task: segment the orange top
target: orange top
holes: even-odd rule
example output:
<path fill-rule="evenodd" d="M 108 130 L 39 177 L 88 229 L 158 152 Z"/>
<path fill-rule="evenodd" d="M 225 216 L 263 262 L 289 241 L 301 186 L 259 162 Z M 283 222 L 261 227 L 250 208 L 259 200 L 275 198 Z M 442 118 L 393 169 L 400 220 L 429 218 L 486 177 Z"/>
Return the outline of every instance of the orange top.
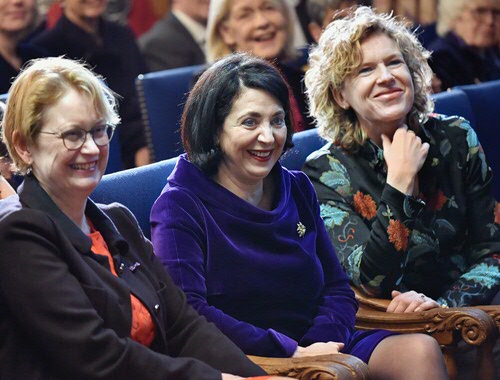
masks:
<path fill-rule="evenodd" d="M 151 315 L 147 309 L 138 298 L 137 298 L 131 293 L 132 318 L 131 337 L 134 340 L 146 346 L 149 346 L 155 337 L 155 330 L 153 321 Z M 88 236 L 92 239 L 92 245 L 91 249 L 93 253 L 105 256 L 108 258 L 109 265 L 113 274 L 117 277 L 117 273 L 115 269 L 113 260 L 106 243 L 99 231 L 96 231 L 89 220 L 89 224 L 91 227 L 91 232 Z"/>

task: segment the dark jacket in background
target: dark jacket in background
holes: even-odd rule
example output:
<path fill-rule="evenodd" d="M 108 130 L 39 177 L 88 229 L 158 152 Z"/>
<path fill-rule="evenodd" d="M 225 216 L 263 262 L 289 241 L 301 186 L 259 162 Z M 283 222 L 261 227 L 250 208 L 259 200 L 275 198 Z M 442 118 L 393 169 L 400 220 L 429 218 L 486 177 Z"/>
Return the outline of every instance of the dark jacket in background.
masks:
<path fill-rule="evenodd" d="M 500 55 L 498 49 L 493 48 L 485 50 L 481 52 L 477 49 L 467 45 L 459 36 L 450 31 L 445 37 L 438 37 L 429 43 L 428 49 L 432 51 L 432 55 L 429 62 L 432 69 L 442 82 L 442 91 L 458 85 L 471 84 L 500 79 Z"/>
<path fill-rule="evenodd" d="M 155 23 L 153 27 L 140 38 L 138 42 L 145 60 L 148 66 L 151 71 L 157 71 L 187 66 L 202 64 L 205 62 L 205 54 L 189 32 L 174 14 L 170 12 L 163 18 Z"/>

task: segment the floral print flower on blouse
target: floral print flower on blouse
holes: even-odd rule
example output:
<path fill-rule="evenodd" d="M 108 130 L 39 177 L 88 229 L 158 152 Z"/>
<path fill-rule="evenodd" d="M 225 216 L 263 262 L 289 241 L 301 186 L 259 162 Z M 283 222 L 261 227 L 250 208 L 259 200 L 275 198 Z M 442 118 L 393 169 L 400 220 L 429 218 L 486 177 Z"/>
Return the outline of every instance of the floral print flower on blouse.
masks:
<path fill-rule="evenodd" d="M 408 246 L 408 240 L 410 233 L 409 229 L 405 227 L 401 221 L 397 220 L 392 220 L 392 218 L 389 222 L 389 226 L 387 229 L 389 240 L 392 244 L 393 243 L 397 251 L 405 251 Z"/>
<path fill-rule="evenodd" d="M 369 194 L 363 194 L 360 190 L 354 194 L 353 201 L 355 210 L 361 215 L 364 219 L 369 220 L 373 219 L 376 215 L 377 209 L 376 204 L 373 199 Z"/>
<path fill-rule="evenodd" d="M 341 263 L 355 285 L 365 289 L 369 294 L 390 298 L 391 291 L 395 289 L 402 291 L 417 290 L 451 307 L 489 303 L 500 287 L 500 205 L 493 200 L 490 187 L 491 172 L 475 132 L 464 118 L 433 115 L 422 127 L 418 137 L 430 144 L 428 155 L 419 175 L 419 198 L 409 197 L 386 183 L 387 174 L 382 149 L 369 140 L 354 154 L 330 143 L 310 156 L 303 168 L 316 188 L 322 216 Z"/>

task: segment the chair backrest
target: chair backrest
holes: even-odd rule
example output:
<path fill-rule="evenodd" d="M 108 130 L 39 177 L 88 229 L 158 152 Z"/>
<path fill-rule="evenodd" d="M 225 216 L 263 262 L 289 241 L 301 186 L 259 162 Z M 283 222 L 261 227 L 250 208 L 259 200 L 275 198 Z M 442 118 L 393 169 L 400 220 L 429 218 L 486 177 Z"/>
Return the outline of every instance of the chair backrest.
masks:
<path fill-rule="evenodd" d="M 500 200 L 500 150 L 497 145 L 500 140 L 500 119 L 498 115 L 500 108 L 500 80 L 487 82 L 478 84 L 461 86 L 454 88 L 461 90 L 467 95 L 475 115 L 476 122 L 473 126 L 486 155 L 489 164 L 492 168 L 494 173 L 493 182 L 493 188 L 496 200 Z"/>
<path fill-rule="evenodd" d="M 281 164 L 289 170 L 300 170 L 306 159 L 309 154 L 322 147 L 327 142 L 323 138 L 319 136 L 318 131 L 315 127 L 314 129 L 298 132 L 293 135 L 293 139 L 294 147 L 285 153 L 281 159 Z"/>
<path fill-rule="evenodd" d="M 183 67 L 139 75 L 136 81 L 136 85 L 144 124 L 151 134 L 152 150 L 155 161 L 159 161 L 177 156 L 183 152 L 180 133 L 180 121 L 184 104 L 186 100 L 194 74 L 200 71 L 204 65 L 197 65 L 195 66 Z"/>
<path fill-rule="evenodd" d="M 114 202 L 118 202 L 130 209 L 137 219 L 146 237 L 150 239 L 150 212 L 153 204 L 166 184 L 168 177 L 174 168 L 177 161 L 177 157 L 148 165 L 126 170 L 103 176 L 102 180 L 91 196 L 94 201 L 99 203 L 108 204 Z"/>
<path fill-rule="evenodd" d="M 474 129 L 476 125 L 476 117 L 468 97 L 464 91 L 457 89 L 451 89 L 451 90 L 433 95 L 431 96 L 435 104 L 435 112 L 441 114 L 449 116 L 461 116 L 469 121 Z"/>
<path fill-rule="evenodd" d="M 150 212 L 153 204 L 166 184 L 168 177 L 174 168 L 179 157 L 175 157 L 148 165 L 105 175 L 91 196 L 95 202 L 106 204 L 118 202 L 130 209 L 137 219 L 146 237 L 150 238 Z M 282 159 L 282 164 L 290 170 L 300 170 L 307 156 L 312 152 L 320 148 L 325 142 L 317 133 L 316 129 L 296 133 L 293 138 L 295 146 L 286 153 Z"/>

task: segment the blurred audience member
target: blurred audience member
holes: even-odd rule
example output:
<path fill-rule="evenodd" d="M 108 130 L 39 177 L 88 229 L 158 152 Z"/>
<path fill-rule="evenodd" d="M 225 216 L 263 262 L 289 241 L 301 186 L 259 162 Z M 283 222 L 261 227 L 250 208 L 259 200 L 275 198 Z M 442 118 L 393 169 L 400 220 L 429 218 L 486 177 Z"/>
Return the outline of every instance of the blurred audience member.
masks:
<path fill-rule="evenodd" d="M 0 0 L 0 94 L 7 93 L 13 79 L 18 73 L 23 63 L 30 59 L 43 56 L 43 53 L 31 46 L 22 43 L 23 37 L 24 39 L 34 26 L 36 10 L 34 0 Z"/>
<path fill-rule="evenodd" d="M 46 49 L 53 56 L 65 55 L 69 58 L 76 59 L 83 59 L 98 73 L 104 77 L 111 89 L 121 96 L 119 112 L 123 123 L 119 128 L 119 135 L 123 162 L 125 167 L 138 166 L 149 163 L 149 155 L 146 145 L 146 139 L 142 123 L 140 110 L 135 89 L 135 80 L 138 75 L 146 71 L 145 64 L 136 43 L 132 31 L 128 28 L 113 22 L 107 21 L 102 17 L 107 5 L 107 0 L 100 0 L 91 3 L 78 0 L 62 0 L 63 14 L 53 28 L 44 32 L 32 40 L 33 45 Z"/>
<path fill-rule="evenodd" d="M 333 15 L 339 10 L 351 7 L 359 4 L 361 2 L 354 0 L 306 0 L 307 10 L 310 20 L 308 27 L 310 33 L 316 43 L 318 42 L 323 30 L 332 20 Z"/>
<path fill-rule="evenodd" d="M 146 33 L 139 40 L 139 44 L 147 64 L 151 71 L 157 71 L 179 67 L 201 64 L 205 62 L 205 54 L 204 50 L 205 44 L 206 27 L 209 9 L 210 0 L 173 0 L 171 12 L 159 21 Z"/>
<path fill-rule="evenodd" d="M 500 60 L 499 49 L 496 37 L 500 28 L 500 0 L 440 0 L 438 7 L 439 18 L 437 25 L 437 32 L 439 36 L 430 43 L 428 47 L 433 52 L 430 61 L 430 66 L 442 82 L 442 90 L 458 85 L 471 84 L 491 80 L 500 79 Z"/>
<path fill-rule="evenodd" d="M 308 118 L 306 100 L 304 93 L 303 80 L 304 73 L 292 62 L 298 55 L 293 43 L 294 39 L 294 24 L 291 17 L 293 11 L 286 0 L 211 0 L 207 31 L 207 60 L 212 62 L 236 51 L 246 52 L 274 63 L 284 76 L 293 93 L 290 97 L 294 122 L 294 132 L 313 127 L 312 119 Z"/>

